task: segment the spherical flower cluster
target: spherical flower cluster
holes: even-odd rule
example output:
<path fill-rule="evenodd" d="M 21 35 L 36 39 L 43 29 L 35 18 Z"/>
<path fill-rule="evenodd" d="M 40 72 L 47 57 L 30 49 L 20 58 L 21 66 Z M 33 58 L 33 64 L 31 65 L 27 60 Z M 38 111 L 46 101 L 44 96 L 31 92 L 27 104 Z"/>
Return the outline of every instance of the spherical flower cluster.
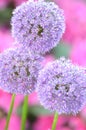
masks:
<path fill-rule="evenodd" d="M 44 107 L 52 111 L 56 111 L 60 114 L 63 113 L 70 114 L 70 113 L 74 114 L 78 113 L 86 102 L 86 77 L 85 70 L 83 68 L 76 65 L 72 64 L 70 60 L 66 60 L 65 58 L 60 58 L 60 59 L 48 64 L 44 69 L 40 71 L 38 78 L 37 87 L 38 96 L 41 103 Z"/>
<path fill-rule="evenodd" d="M 24 46 L 28 46 L 30 49 L 40 53 L 43 54 L 51 49 L 55 46 L 56 46 L 63 34 L 65 29 L 64 15 L 63 10 L 58 7 L 54 2 L 49 2 L 37 1 L 33 2 L 35 1 L 31 2 L 26 2 L 21 5 L 14 10 L 13 15 L 11 22 L 12 28 L 12 34 L 18 44 L 23 44 Z"/>
<path fill-rule="evenodd" d="M 0 84 L 1 88 L 8 92 L 18 94 L 28 94 L 32 92 L 33 90 L 34 92 L 36 81 L 37 83 L 37 79 L 38 73 L 41 68 L 40 62 L 41 58 L 42 57 L 38 57 L 40 56 L 36 54 L 34 56 L 32 52 L 25 48 L 19 47 L 21 48 L 16 48 L 14 49 L 12 48 L 5 51 L 4 53 L 0 54 Z"/>

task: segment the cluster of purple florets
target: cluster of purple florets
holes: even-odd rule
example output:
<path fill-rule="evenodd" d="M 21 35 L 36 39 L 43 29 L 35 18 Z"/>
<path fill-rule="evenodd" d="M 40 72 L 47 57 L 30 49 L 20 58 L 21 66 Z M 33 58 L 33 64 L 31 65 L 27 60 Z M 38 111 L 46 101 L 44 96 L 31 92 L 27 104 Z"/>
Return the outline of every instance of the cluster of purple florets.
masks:
<path fill-rule="evenodd" d="M 0 86 L 5 90 L 8 92 L 12 93 L 21 94 L 28 94 L 34 91 L 35 89 L 35 85 L 37 81 L 37 78 L 39 70 L 42 69 L 40 63 L 42 59 L 42 57 L 41 57 L 37 54 L 34 55 L 29 49 L 21 47 L 21 48 L 17 49 L 19 48 L 12 48 L 7 50 L 2 54 L 0 56 Z"/>
<path fill-rule="evenodd" d="M 57 45 L 65 30 L 65 23 L 63 10 L 59 8 L 56 4 L 52 2 L 36 1 L 29 1 L 31 2 L 26 2 L 21 5 L 14 10 L 13 15 L 11 22 L 12 28 L 12 34 L 15 40 L 15 41 L 19 47 L 13 48 L 11 48 L 0 54 L 0 87 L 8 92 L 18 94 L 25 94 L 23 95 L 29 94 L 35 90 L 37 91 L 40 102 L 44 107 L 52 111 L 58 111 L 59 114 L 63 113 L 70 114 L 70 113 L 75 114 L 82 109 L 82 108 L 86 102 L 86 78 L 85 69 L 73 64 L 70 60 L 66 60 L 65 58 L 61 58 L 57 60 L 50 63 L 43 68 L 42 69 L 41 61 L 44 57 L 42 55 L 49 51 Z"/>
<path fill-rule="evenodd" d="M 82 68 L 72 64 L 70 60 L 66 60 L 65 58 L 60 58 L 59 60 L 53 61 L 53 62 L 48 64 L 45 68 L 40 71 L 39 75 L 39 79 L 37 85 L 38 85 L 37 88 L 38 96 L 42 105 L 46 108 L 53 111 L 58 111 L 59 114 L 63 113 L 70 114 L 75 114 L 82 109 L 83 105 L 85 105 L 86 101 L 86 77 L 85 70 Z"/>
<path fill-rule="evenodd" d="M 62 10 L 53 2 L 46 2 L 40 1 L 36 2 L 32 1 L 33 2 L 27 2 L 23 4 L 16 9 L 14 10 L 12 19 L 11 23 L 12 27 L 12 34 L 18 44 L 23 44 L 21 45 L 26 46 L 32 50 L 36 52 L 41 53 L 43 54 L 51 49 L 55 46 L 56 46 L 58 42 L 62 36 L 63 32 L 64 34 L 65 26 L 64 17 L 63 10 Z"/>

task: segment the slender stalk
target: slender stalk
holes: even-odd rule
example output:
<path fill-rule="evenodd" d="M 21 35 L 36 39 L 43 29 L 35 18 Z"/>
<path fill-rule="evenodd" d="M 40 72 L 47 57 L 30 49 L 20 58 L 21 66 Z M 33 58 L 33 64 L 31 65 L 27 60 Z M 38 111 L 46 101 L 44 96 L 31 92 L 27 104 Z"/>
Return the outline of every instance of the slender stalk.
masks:
<path fill-rule="evenodd" d="M 24 102 L 22 110 L 22 115 L 21 126 L 21 130 L 25 130 L 26 122 L 27 115 L 28 107 L 28 98 L 27 94 L 24 98 Z"/>
<path fill-rule="evenodd" d="M 14 104 L 15 96 L 17 95 L 13 94 L 12 97 L 10 107 L 10 111 L 9 109 L 8 115 L 6 121 L 6 123 L 5 130 L 8 130 L 10 120 L 13 108 Z"/>
<path fill-rule="evenodd" d="M 52 130 L 56 130 L 56 126 L 58 118 L 58 114 L 59 113 L 55 112 L 54 118 L 52 126 Z"/>

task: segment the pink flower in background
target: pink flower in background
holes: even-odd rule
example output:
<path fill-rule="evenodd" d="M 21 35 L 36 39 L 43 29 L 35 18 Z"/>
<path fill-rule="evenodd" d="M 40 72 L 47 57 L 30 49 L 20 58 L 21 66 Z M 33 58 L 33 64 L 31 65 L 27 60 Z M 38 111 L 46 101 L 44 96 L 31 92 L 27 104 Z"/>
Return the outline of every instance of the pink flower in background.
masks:
<path fill-rule="evenodd" d="M 9 129 L 10 130 L 20 130 L 20 124 L 21 126 L 20 122 L 20 118 L 18 116 L 14 115 L 12 115 L 10 120 Z M 4 130 L 6 123 L 6 118 L 2 118 L 1 120 L 0 118 L 0 130 Z"/>
<path fill-rule="evenodd" d="M 8 93 L 1 90 L 0 91 L 0 108 L 4 109 L 7 113 L 8 112 L 10 107 L 10 103 L 11 101 L 12 95 Z M 16 110 L 19 105 L 20 105 L 23 100 L 23 96 L 21 95 L 17 95 L 15 99 L 14 108 L 14 112 Z"/>
<path fill-rule="evenodd" d="M 56 130 L 86 130 L 86 127 L 82 120 L 78 117 L 68 116 L 59 116 L 57 124 Z M 51 130 L 53 119 L 53 117 L 51 116 L 41 116 L 41 118 L 40 116 L 38 120 L 34 126 L 34 130 Z"/>
<path fill-rule="evenodd" d="M 34 126 L 34 130 L 51 130 L 52 125 L 53 121 L 53 118 L 55 117 L 51 116 L 43 116 L 39 117 L 39 118 L 37 122 L 36 122 Z M 66 126 L 68 121 L 68 118 L 67 117 L 59 116 L 58 122 L 57 125 L 56 130 L 71 130 L 67 127 L 69 126 Z M 39 124 L 40 124 L 40 125 L 39 126 Z"/>
<path fill-rule="evenodd" d="M 6 121 L 6 118 L 2 118 L 1 120 L 0 118 L 0 129 L 3 130 L 4 130 Z"/>
<path fill-rule="evenodd" d="M 74 63 L 76 63 L 82 66 L 85 66 L 86 68 L 86 40 L 78 39 L 74 42 L 73 48 L 72 46 L 72 50 L 70 56 L 70 57 Z"/>
<path fill-rule="evenodd" d="M 70 126 L 71 130 L 74 130 L 72 129 L 77 130 L 86 130 L 86 126 L 82 119 L 79 118 L 81 117 L 71 117 L 70 120 Z"/>
<path fill-rule="evenodd" d="M 26 1 L 28 0 L 13 0 L 16 6 L 17 6 L 21 4 Z"/>
<path fill-rule="evenodd" d="M 0 91 L 0 130 L 4 130 L 6 123 L 6 117 L 10 107 L 10 104 L 12 95 L 1 90 Z M 10 121 L 9 130 L 20 130 L 20 119 L 15 113 L 15 112 L 17 108 L 20 104 L 23 99 L 24 98 L 20 95 L 18 95 L 17 97 L 16 95 L 14 107 L 11 119 Z"/>
<path fill-rule="evenodd" d="M 21 122 L 20 118 L 18 116 L 14 115 L 13 114 L 10 121 L 9 130 L 20 130 Z"/>
<path fill-rule="evenodd" d="M 39 103 L 37 96 L 37 94 L 38 93 L 34 92 L 33 93 L 29 95 L 28 101 L 30 105 L 34 105 Z"/>
<path fill-rule="evenodd" d="M 86 106 L 85 106 L 80 113 L 81 118 L 83 119 L 86 124 Z"/>
<path fill-rule="evenodd" d="M 24 98 L 24 96 L 22 95 L 16 95 L 16 96 L 14 104 L 14 113 L 16 110 L 21 104 Z M 12 96 L 11 97 L 12 99 Z"/>
<path fill-rule="evenodd" d="M 0 29 L 0 52 L 1 52 L 6 49 L 13 46 L 13 41 L 14 41 L 12 37 L 10 32 L 8 30 Z"/>
<path fill-rule="evenodd" d="M 61 0 L 63 1 L 59 0 L 55 0 L 55 2 L 59 4 L 62 9 L 64 10 L 66 22 L 66 30 L 63 38 L 66 42 L 73 43 L 73 42 L 75 39 L 80 37 L 84 39 L 86 36 L 86 3 L 84 1 L 74 0 Z"/>
<path fill-rule="evenodd" d="M 17 6 L 21 4 L 26 1 L 28 0 L 0 0 L 0 9 L 6 8 L 9 3 L 12 2 L 16 5 L 14 6 Z"/>
<path fill-rule="evenodd" d="M 39 117 L 37 121 L 34 125 L 34 130 L 47 130 L 51 129 L 52 124 L 51 126 L 52 120 L 53 119 L 52 116 L 42 116 L 40 117 Z"/>
<path fill-rule="evenodd" d="M 6 7 L 11 0 L 0 0 L 0 9 L 2 9 Z"/>
<path fill-rule="evenodd" d="M 66 116 L 60 116 L 57 124 L 57 129 L 55 130 L 86 130 L 86 127 L 84 123 L 80 118 L 81 117 L 76 116 L 78 115 L 74 116 L 70 116 L 72 115 L 68 116 L 64 115 Z"/>
<path fill-rule="evenodd" d="M 55 57 L 52 55 L 46 55 L 42 63 L 43 66 L 46 66 L 46 64 L 53 61 L 54 59 L 55 61 Z"/>
<path fill-rule="evenodd" d="M 0 91 L 0 108 L 4 109 L 7 113 L 8 111 L 10 106 L 11 96 L 9 93 L 3 92 L 1 89 Z"/>

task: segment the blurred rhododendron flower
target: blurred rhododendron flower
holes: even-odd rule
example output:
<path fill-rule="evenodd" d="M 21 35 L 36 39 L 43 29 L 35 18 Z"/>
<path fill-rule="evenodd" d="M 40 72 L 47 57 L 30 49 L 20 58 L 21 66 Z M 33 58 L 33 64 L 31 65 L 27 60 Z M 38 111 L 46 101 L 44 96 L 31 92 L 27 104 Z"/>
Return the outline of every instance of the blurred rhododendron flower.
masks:
<path fill-rule="evenodd" d="M 10 104 L 12 96 L 12 95 L 8 93 L 1 90 L 0 91 L 0 108 L 4 109 L 7 113 L 9 110 Z M 23 99 L 23 96 L 21 95 L 17 95 L 15 101 L 14 110 L 17 109 L 17 108 L 21 103 Z M 4 100 L 4 104 L 3 102 Z"/>
<path fill-rule="evenodd" d="M 81 1 L 73 0 L 65 0 L 67 1 L 63 0 L 62 1 L 60 0 L 55 0 L 55 2 L 59 4 L 62 9 L 63 7 L 64 11 L 64 12 L 66 20 L 66 30 L 64 36 L 64 40 L 70 43 L 73 43 L 74 40 L 79 37 L 84 38 L 86 37 L 85 33 L 86 35 L 86 6 L 85 2 Z"/>
<path fill-rule="evenodd" d="M 58 122 L 56 128 L 56 130 L 86 130 L 86 128 L 84 122 L 78 117 L 69 116 L 65 116 L 61 115 L 63 116 L 59 116 Z M 41 116 L 37 119 L 39 120 L 35 123 L 34 127 L 34 130 L 51 130 L 53 120 L 53 116 Z"/>
<path fill-rule="evenodd" d="M 37 94 L 38 93 L 34 92 L 29 95 L 29 99 L 28 100 L 30 105 L 34 105 L 38 103 L 39 103 L 37 96 Z"/>
<path fill-rule="evenodd" d="M 28 0 L 13 0 L 16 6 L 17 6 L 21 4 L 26 1 Z"/>
<path fill-rule="evenodd" d="M 73 45 L 72 50 L 70 56 L 70 57 L 74 63 L 76 63 L 82 66 L 86 66 L 86 40 L 78 39 L 74 42 L 74 47 Z"/>
<path fill-rule="evenodd" d="M 80 113 L 80 115 L 85 122 L 86 122 L 86 106 L 85 106 Z"/>
<path fill-rule="evenodd" d="M 5 30 L 2 30 L 1 28 L 0 33 L 0 52 L 1 52 L 6 49 L 13 46 L 13 45 L 12 42 L 13 44 L 13 39 L 9 31 Z"/>
<path fill-rule="evenodd" d="M 52 55 L 46 55 L 42 63 L 43 66 L 46 66 L 46 64 L 53 61 L 54 60 L 55 60 L 54 56 Z"/>
<path fill-rule="evenodd" d="M 0 9 L 2 9 L 6 7 L 11 0 L 0 0 Z"/>
<path fill-rule="evenodd" d="M 9 130 L 20 130 L 20 118 L 17 116 L 13 114 L 11 117 L 11 118 L 9 126 Z M 0 118 L 0 129 L 3 130 L 4 130 L 6 122 L 6 118 L 2 118 L 1 120 Z"/>

